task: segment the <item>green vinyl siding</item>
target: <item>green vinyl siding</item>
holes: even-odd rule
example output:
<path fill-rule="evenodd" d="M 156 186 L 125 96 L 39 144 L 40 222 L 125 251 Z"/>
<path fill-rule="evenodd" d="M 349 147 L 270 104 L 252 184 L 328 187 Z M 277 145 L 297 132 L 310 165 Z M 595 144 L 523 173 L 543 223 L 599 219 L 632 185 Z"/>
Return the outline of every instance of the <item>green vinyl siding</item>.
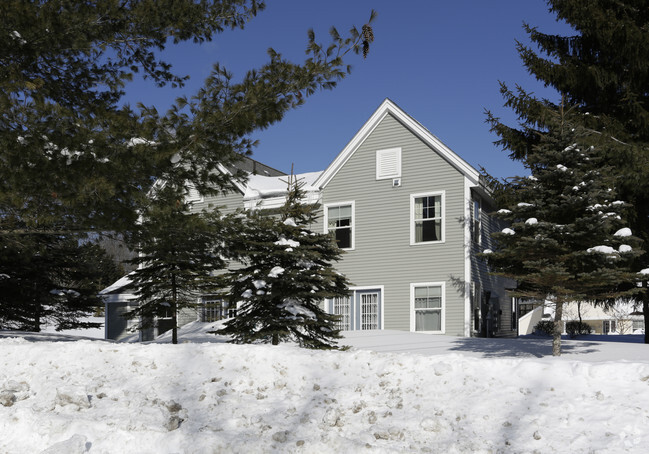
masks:
<path fill-rule="evenodd" d="M 460 172 L 391 115 L 386 115 L 323 189 L 322 198 L 323 205 L 353 200 L 355 204 L 355 249 L 345 253 L 336 268 L 348 277 L 355 287 L 384 286 L 384 329 L 410 330 L 410 283 L 446 281 L 445 334 L 464 335 L 464 295 L 452 282 L 463 282 L 465 274 L 465 232 L 462 220 L 465 214 L 465 201 L 464 176 Z M 410 245 L 411 194 L 444 193 L 444 237 L 442 242 Z M 376 180 L 376 151 L 391 148 L 401 148 L 401 186 L 393 187 L 392 179 Z"/>

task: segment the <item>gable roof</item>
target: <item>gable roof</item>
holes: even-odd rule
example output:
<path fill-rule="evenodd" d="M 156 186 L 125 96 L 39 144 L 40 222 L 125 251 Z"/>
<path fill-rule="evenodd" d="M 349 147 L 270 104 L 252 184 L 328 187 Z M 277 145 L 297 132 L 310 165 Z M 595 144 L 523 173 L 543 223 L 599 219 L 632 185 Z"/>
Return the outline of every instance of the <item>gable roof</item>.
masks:
<path fill-rule="evenodd" d="M 131 276 L 134 274 L 132 272 L 122 277 L 112 284 L 99 292 L 99 295 L 106 295 L 118 293 L 123 292 L 126 288 L 133 288 Z"/>
<path fill-rule="evenodd" d="M 321 189 L 325 187 L 362 144 L 366 139 L 387 115 L 391 115 L 421 140 L 435 151 L 444 159 L 469 179 L 472 184 L 479 185 L 480 179 L 479 172 L 449 148 L 422 125 L 396 105 L 387 97 L 346 146 L 316 181 L 314 185 Z"/>

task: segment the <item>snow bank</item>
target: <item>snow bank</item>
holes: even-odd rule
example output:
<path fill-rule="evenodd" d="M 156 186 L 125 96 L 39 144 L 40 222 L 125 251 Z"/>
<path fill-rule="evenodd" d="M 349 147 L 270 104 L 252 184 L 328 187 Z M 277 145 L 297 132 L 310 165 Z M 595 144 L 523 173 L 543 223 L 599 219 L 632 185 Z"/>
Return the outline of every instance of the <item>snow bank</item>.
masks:
<path fill-rule="evenodd" d="M 342 352 L 313 352 L 290 346 L 240 346 L 224 344 L 118 344 L 96 341 L 54 342 L 30 342 L 21 338 L 0 339 L 0 432 L 0 452 L 5 453 L 123 453 L 291 452 L 300 453 L 413 452 L 595 452 L 644 453 L 649 442 L 649 361 L 623 361 L 592 363 L 551 358 L 534 359 L 479 359 L 456 353 L 428 356 L 353 350 Z M 495 357 L 507 356 L 506 345 L 526 345 L 523 339 L 467 339 L 469 352 L 484 347 Z M 466 340 L 451 337 L 419 335 L 441 345 L 458 345 Z M 384 333 L 374 332 L 362 339 L 369 343 Z M 587 350 L 603 348 L 593 341 Z"/>

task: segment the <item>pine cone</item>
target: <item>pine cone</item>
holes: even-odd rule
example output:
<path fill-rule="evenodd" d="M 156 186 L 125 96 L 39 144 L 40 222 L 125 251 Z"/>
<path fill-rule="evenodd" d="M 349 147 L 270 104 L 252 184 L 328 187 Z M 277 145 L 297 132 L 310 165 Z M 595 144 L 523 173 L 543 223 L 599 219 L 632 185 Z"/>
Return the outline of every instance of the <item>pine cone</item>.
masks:
<path fill-rule="evenodd" d="M 374 39 L 372 27 L 367 24 L 362 26 L 363 46 L 363 57 L 366 58 L 369 52 L 370 44 Z"/>

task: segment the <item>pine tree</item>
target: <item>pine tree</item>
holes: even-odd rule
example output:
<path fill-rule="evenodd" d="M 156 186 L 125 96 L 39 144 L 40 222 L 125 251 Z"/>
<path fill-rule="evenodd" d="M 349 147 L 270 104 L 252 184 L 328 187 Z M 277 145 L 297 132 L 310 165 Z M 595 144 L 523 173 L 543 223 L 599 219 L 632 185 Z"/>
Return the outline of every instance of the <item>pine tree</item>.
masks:
<path fill-rule="evenodd" d="M 348 294 L 347 279 L 333 269 L 332 262 L 339 260 L 341 253 L 330 235 L 313 232 L 308 228 L 315 220 L 316 206 L 303 203 L 302 183 L 292 180 L 289 184 L 286 202 L 277 218 L 265 213 L 254 213 L 246 220 L 244 232 L 240 242 L 233 246 L 233 250 L 244 265 L 241 269 L 230 271 L 224 281 L 229 287 L 229 297 L 232 305 L 239 304 L 237 316 L 229 320 L 218 333 L 231 335 L 233 343 L 252 343 L 257 342 L 277 344 L 288 341 L 295 341 L 302 347 L 322 349 L 335 348 L 336 339 L 340 338 L 339 331 L 335 326 L 336 316 L 327 313 L 319 306 L 326 298 L 343 297 Z"/>
<path fill-rule="evenodd" d="M 149 191 L 154 181 L 187 181 L 205 195 L 215 195 L 229 186 L 231 177 L 218 170 L 253 150 L 253 132 L 269 127 L 319 89 L 331 89 L 351 70 L 345 61 L 351 54 L 366 54 L 374 37 L 369 23 L 342 36 L 332 27 L 330 45 L 319 44 L 311 31 L 308 36 L 307 57 L 303 63 L 292 63 L 270 49 L 268 62 L 247 73 L 239 82 L 218 62 L 201 90 L 193 96 L 182 96 L 168 112 L 160 113 L 150 106 L 123 105 L 124 86 L 139 72 L 155 86 L 183 86 L 187 77 L 175 73 L 159 52 L 180 42 L 192 41 L 198 44 L 210 41 L 227 29 L 242 28 L 265 8 L 262 0 L 148 0 L 79 2 L 72 0 L 33 1 L 8 0 L 0 2 L 3 31 L 0 35 L 0 236 L 41 235 L 37 243 L 63 235 L 78 235 L 109 231 L 121 234 L 132 248 L 140 239 L 133 237 L 139 216 L 149 205 Z M 33 281 L 22 281 L 26 289 L 40 284 L 36 274 Z"/>
<path fill-rule="evenodd" d="M 139 206 L 145 203 L 151 179 L 165 178 L 180 160 L 190 181 L 205 194 L 222 181 L 214 170 L 253 148 L 251 133 L 279 121 L 286 112 L 302 104 L 305 98 L 320 89 L 331 89 L 346 73 L 345 54 L 363 52 L 373 37 L 369 24 L 360 31 L 354 27 L 346 38 L 333 29 L 331 46 L 318 45 L 312 32 L 309 36 L 306 61 L 301 64 L 290 63 L 275 51 L 269 51 L 269 62 L 249 72 L 239 83 L 218 63 L 202 89 L 193 97 L 183 96 L 170 111 L 162 115 L 152 107 L 123 105 L 124 86 L 139 72 L 154 85 L 183 86 L 186 77 L 173 73 L 171 66 L 160 58 L 159 51 L 180 42 L 192 40 L 198 44 L 209 41 L 226 29 L 243 28 L 265 5 L 258 0 L 149 0 L 80 2 L 71 0 L 35 1 L 9 0 L 0 2 L 3 31 L 0 42 L 0 233 L 30 231 L 47 232 L 103 230 L 128 231 L 137 219 Z"/>
<path fill-rule="evenodd" d="M 167 43 L 191 40 L 206 41 L 226 28 L 242 26 L 257 13 L 258 6 L 256 1 L 195 2 L 191 1 L 129 2 L 100 1 L 88 3 L 65 0 L 30 2 L 9 0 L 0 4 L 4 32 L 0 37 L 0 104 L 2 113 L 0 117 L 0 211 L 19 218 L 23 224 L 19 231 L 74 231 L 101 228 L 120 229 L 136 220 L 136 198 L 145 194 L 156 169 L 167 164 L 169 157 L 161 142 L 156 154 L 144 142 L 130 147 L 129 139 L 147 136 L 151 129 L 135 110 L 120 104 L 124 85 L 139 71 L 156 84 L 183 85 L 184 77 L 173 74 L 170 67 L 156 55 Z M 2 222 L 1 231 L 11 230 L 12 226 Z"/>
<path fill-rule="evenodd" d="M 547 86 L 551 86 L 565 96 L 566 102 L 582 114 L 579 124 L 599 135 L 603 141 L 597 149 L 617 179 L 613 183 L 623 199 L 632 204 L 629 221 L 634 233 L 644 241 L 644 250 L 649 251 L 649 167 L 647 161 L 649 154 L 649 6 L 646 0 L 548 0 L 549 9 L 576 31 L 572 36 L 548 35 L 526 24 L 525 28 L 535 47 L 518 44 L 519 55 L 528 71 Z M 493 129 L 500 137 L 498 143 L 511 153 L 511 158 L 525 161 L 539 142 L 540 134 L 548 129 L 547 107 L 558 110 L 560 103 L 537 99 L 520 87 L 514 92 L 503 84 L 501 90 L 506 103 L 519 117 L 520 125 L 516 127 L 505 125 L 493 116 L 489 116 Z M 649 288 L 639 297 L 643 301 L 645 325 L 649 327 Z M 649 264 L 649 253 L 638 258 L 634 267 L 638 271 Z M 645 342 L 649 344 L 649 330 L 645 330 Z"/>
<path fill-rule="evenodd" d="M 136 301 L 139 306 L 128 314 L 130 318 L 139 318 L 138 329 L 146 328 L 157 322 L 160 317 L 171 317 L 172 343 L 178 343 L 178 313 L 181 309 L 194 307 L 200 295 L 216 292 L 219 287 L 216 273 L 225 267 L 221 244 L 223 240 L 222 223 L 218 209 L 207 211 L 191 212 L 185 198 L 185 188 L 170 182 L 165 182 L 154 188 L 149 206 L 142 216 L 141 224 L 136 235 L 138 257 L 130 261 L 138 265 L 138 269 L 130 274 L 133 284 L 136 289 Z"/>
<path fill-rule="evenodd" d="M 84 321 L 83 318 L 90 316 L 102 302 L 98 296 L 98 291 L 120 276 L 119 269 L 101 247 L 80 236 L 14 235 L 0 236 L 0 247 L 2 251 L 0 255 L 0 329 L 14 329 L 39 332 L 44 325 L 53 325 L 56 330 L 90 328 L 102 326 L 97 323 Z"/>
<path fill-rule="evenodd" d="M 630 206 L 617 198 L 610 172 L 597 148 L 598 137 L 584 128 L 569 121 L 570 116 L 562 109 L 553 116 L 546 117 L 548 132 L 539 136 L 538 142 L 524 161 L 531 172 L 530 177 L 516 178 L 511 182 L 509 196 L 515 200 L 509 206 L 498 211 L 497 215 L 511 225 L 495 235 L 497 249 L 483 254 L 495 274 L 515 279 L 518 285 L 512 295 L 551 305 L 554 310 L 553 355 L 561 355 L 562 312 L 564 302 L 586 301 L 610 307 L 620 298 L 633 296 L 637 290 L 634 284 L 636 274 L 630 271 L 630 265 L 641 252 L 640 242 L 625 225 L 624 215 Z"/>

